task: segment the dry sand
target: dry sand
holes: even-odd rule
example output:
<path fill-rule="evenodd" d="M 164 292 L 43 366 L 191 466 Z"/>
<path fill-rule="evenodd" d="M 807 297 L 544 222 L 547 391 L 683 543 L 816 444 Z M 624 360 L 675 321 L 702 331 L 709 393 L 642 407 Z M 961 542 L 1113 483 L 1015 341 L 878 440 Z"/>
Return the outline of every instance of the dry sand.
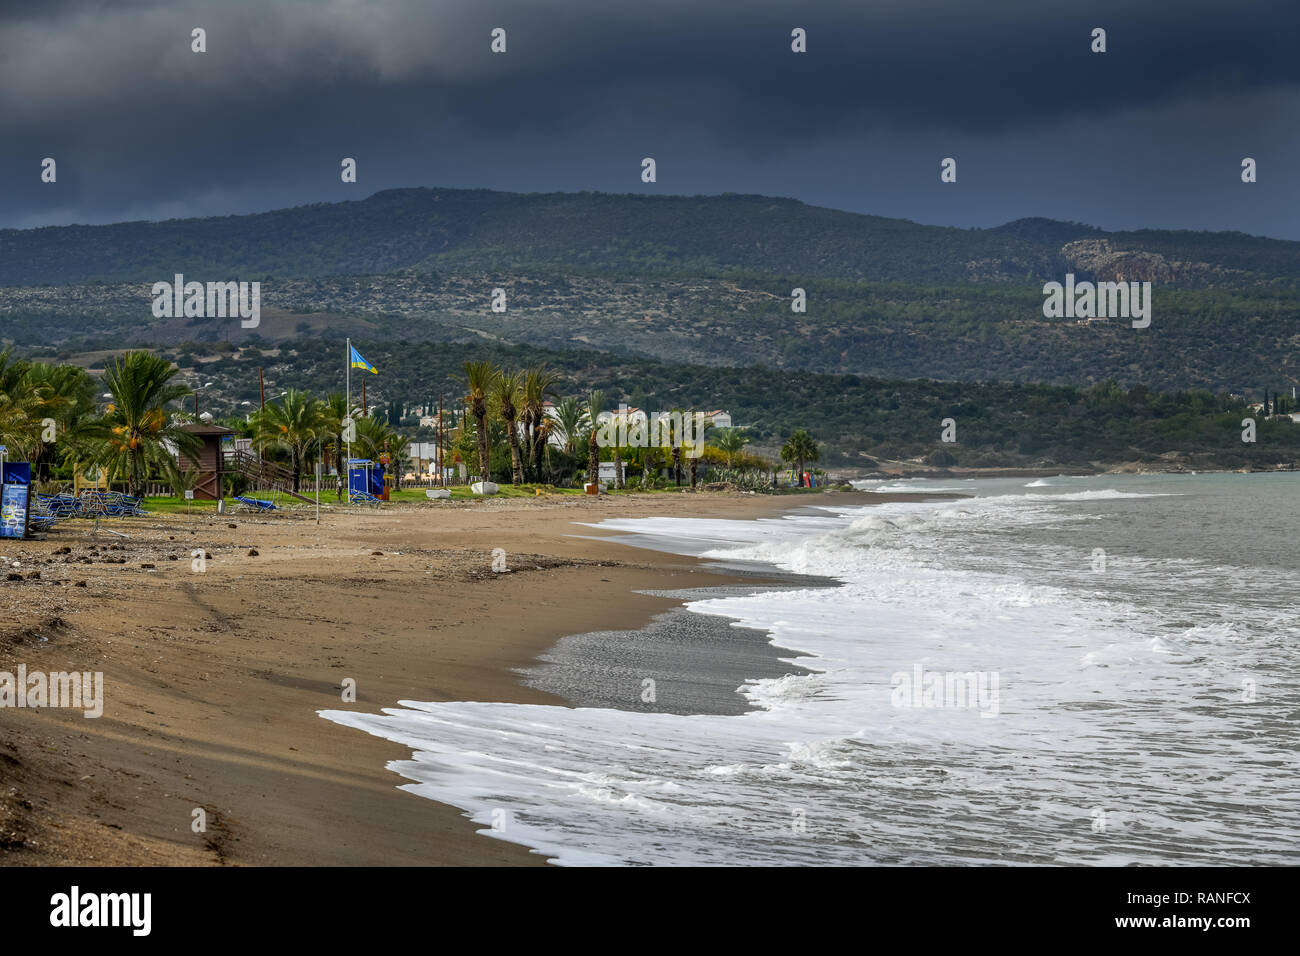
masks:
<path fill-rule="evenodd" d="M 856 504 L 921 496 L 839 493 L 785 497 L 713 494 L 523 499 L 389 506 L 383 510 L 324 514 L 318 527 L 309 513 L 268 516 L 153 516 L 104 524 L 130 535 L 119 540 L 81 521 L 64 521 L 44 542 L 0 542 L 0 553 L 21 566 L 0 567 L 0 671 L 103 671 L 106 702 L 103 717 L 88 720 L 79 711 L 0 708 L 0 863 L 7 865 L 487 865 L 544 863 L 524 848 L 480 836 L 461 811 L 397 789 L 404 781 L 384 764 L 410 755 L 405 748 L 321 719 L 319 709 L 379 710 L 401 699 L 565 703 L 519 683 L 514 672 L 567 633 L 639 627 L 674 601 L 632 593 L 634 589 L 695 587 L 734 581 L 683 558 L 580 537 L 601 533 L 574 522 L 655 515 L 751 519 L 810 504 Z M 202 548 L 213 556 L 202 573 L 191 570 L 191 550 Z M 510 574 L 491 572 L 493 548 L 505 549 Z M 356 703 L 341 702 L 344 678 L 356 681 Z M 206 812 L 206 833 L 191 830 L 194 809 Z"/>

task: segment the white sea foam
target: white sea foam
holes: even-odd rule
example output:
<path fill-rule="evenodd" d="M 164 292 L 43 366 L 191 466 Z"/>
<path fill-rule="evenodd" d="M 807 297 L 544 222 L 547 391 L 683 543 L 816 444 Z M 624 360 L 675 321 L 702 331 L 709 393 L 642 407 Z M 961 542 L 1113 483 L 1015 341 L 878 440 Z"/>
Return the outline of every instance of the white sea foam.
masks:
<path fill-rule="evenodd" d="M 1025 493 L 1008 482 L 984 484 L 981 498 L 889 504 L 750 522 L 653 519 L 608 521 L 600 525 L 667 548 L 728 561 L 758 561 L 843 582 L 839 588 L 802 588 L 692 601 L 689 609 L 765 631 L 812 673 L 748 681 L 739 690 L 757 709 L 738 718 L 505 704 L 404 702 L 377 715 L 332 710 L 322 716 L 411 746 L 413 758 L 392 764 L 416 793 L 466 809 L 489 835 L 528 845 L 563 863 L 1223 863 L 1296 863 L 1299 826 L 1284 750 L 1288 701 L 1250 706 L 1240 702 L 1243 676 L 1268 689 L 1289 664 L 1300 616 L 1286 602 L 1248 603 L 1239 587 L 1246 570 L 1232 562 L 1139 548 L 1146 539 L 1129 533 L 1135 519 L 1164 507 L 1150 527 L 1160 529 L 1180 513 L 1161 500 L 1184 491 L 1135 478 L 1132 487 L 1074 490 L 1078 480 L 1066 478 L 1054 493 Z M 992 720 L 969 707 L 897 706 L 899 681 L 925 673 L 996 675 L 1000 707 Z M 1112 571 L 1095 575 L 1089 559 L 1098 541 L 1110 546 Z M 1105 809 L 1106 832 L 1093 828 L 1098 807 Z"/>
<path fill-rule="evenodd" d="M 930 493 L 943 493 L 958 492 L 965 489 L 957 486 L 931 485 L 923 479 L 914 479 L 904 482 L 878 485 L 863 481 L 856 481 L 851 483 L 856 489 L 878 493 L 911 493 L 915 494 Z"/>

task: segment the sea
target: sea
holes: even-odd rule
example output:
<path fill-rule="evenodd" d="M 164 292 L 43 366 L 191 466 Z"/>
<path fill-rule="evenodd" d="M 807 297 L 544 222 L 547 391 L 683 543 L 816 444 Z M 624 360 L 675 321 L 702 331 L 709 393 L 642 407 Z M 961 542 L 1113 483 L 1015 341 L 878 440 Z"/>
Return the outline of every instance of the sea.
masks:
<path fill-rule="evenodd" d="M 716 641 L 719 628 L 759 643 L 768 662 L 761 668 L 734 654 L 720 684 L 707 664 L 687 669 L 714 675 L 712 693 L 740 701 L 734 708 L 691 706 L 688 678 L 656 684 L 654 659 L 626 645 L 645 670 L 590 666 L 590 642 L 575 644 L 568 670 L 553 664 L 557 691 L 577 706 L 401 701 L 379 713 L 321 712 L 326 718 L 406 745 L 414 755 L 390 765 L 416 794 L 464 809 L 486 837 L 517 842 L 562 865 L 1272 865 L 1300 863 L 1300 474 L 1267 473 L 858 482 L 862 490 L 964 496 L 846 506 L 828 494 L 783 517 L 751 521 L 654 518 L 603 522 L 630 545 L 696 555 L 729 568 L 774 569 L 791 576 L 783 585 L 686 592 L 670 637 L 679 647 L 692 641 L 680 618 L 699 622 L 700 642 Z M 618 634 L 604 636 L 605 660 L 618 656 Z M 546 666 L 528 679 L 546 687 Z"/>

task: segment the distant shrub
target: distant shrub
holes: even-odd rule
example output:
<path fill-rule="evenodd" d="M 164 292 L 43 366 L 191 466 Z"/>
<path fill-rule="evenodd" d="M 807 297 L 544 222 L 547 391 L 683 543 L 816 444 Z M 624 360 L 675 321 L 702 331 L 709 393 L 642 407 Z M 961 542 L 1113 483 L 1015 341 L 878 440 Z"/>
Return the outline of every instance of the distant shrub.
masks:
<path fill-rule="evenodd" d="M 733 485 L 741 490 L 756 491 L 768 491 L 772 489 L 769 475 L 765 472 L 753 470 L 741 469 L 713 468 L 708 471 L 706 477 L 706 483 L 725 483 Z"/>
<path fill-rule="evenodd" d="M 928 455 L 925 460 L 927 464 L 936 467 L 951 467 L 957 464 L 957 460 L 955 456 L 946 450 L 941 449 L 933 452 Z"/>

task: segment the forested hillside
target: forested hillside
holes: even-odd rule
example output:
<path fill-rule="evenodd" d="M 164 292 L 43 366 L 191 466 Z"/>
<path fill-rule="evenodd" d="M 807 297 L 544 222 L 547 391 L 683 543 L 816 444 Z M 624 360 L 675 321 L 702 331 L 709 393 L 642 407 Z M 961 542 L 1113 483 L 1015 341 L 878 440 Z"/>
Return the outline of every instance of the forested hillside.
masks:
<path fill-rule="evenodd" d="M 1276 440 L 1245 448 L 1233 440 L 1243 402 L 1300 385 L 1300 244 L 1234 233 L 1107 232 L 1079 223 L 1027 218 L 988 230 L 948 228 L 814 207 L 793 200 L 745 195 L 674 197 L 596 194 L 514 194 L 482 190 L 402 189 L 351 202 L 314 205 L 247 216 L 0 232 L 0 338 L 23 353 L 52 360 L 129 347 L 158 348 L 215 380 L 211 400 L 248 401 L 257 357 L 267 355 L 282 386 L 337 390 L 343 341 L 350 335 L 385 369 L 375 385 L 384 400 L 409 405 L 440 392 L 455 396 L 458 364 L 483 352 L 520 366 L 545 359 L 563 370 L 576 393 L 596 386 L 636 403 L 729 408 L 764 441 L 800 426 L 818 430 L 837 455 L 926 456 L 934 421 L 963 408 L 967 439 L 950 452 L 961 462 L 1137 460 L 1175 452 L 1215 456 L 1220 465 L 1260 464 L 1288 458 Z M 1152 324 L 1139 330 L 1123 319 L 1084 321 L 1043 316 L 1043 283 L 1070 272 L 1083 279 L 1152 282 Z M 190 281 L 259 281 L 261 322 L 247 330 L 235 319 L 154 316 L 151 286 L 180 272 Z M 806 297 L 803 312 L 791 308 L 796 288 Z M 499 288 L 507 307 L 490 307 Z"/>
<path fill-rule="evenodd" d="M 421 188 L 383 191 L 363 200 L 305 206 L 253 215 L 0 231 L 0 286 L 63 285 L 90 282 L 153 282 L 179 272 L 192 276 L 252 279 L 387 273 L 397 271 L 506 271 L 539 267 L 607 275 L 703 275 L 742 271 L 803 278 L 831 278 L 931 284 L 987 280 L 1030 284 L 1057 277 L 1069 263 L 1061 248 L 1074 240 L 1108 240 L 1116 251 L 1144 251 L 1174 263 L 1173 284 L 1202 285 L 1230 279 L 1238 284 L 1300 279 L 1300 243 L 1225 233 L 1153 231 L 1110 233 L 1072 224 L 1029 219 L 988 230 L 932 226 L 811 206 L 795 200 L 749 195 L 679 197 L 599 194 L 532 194 Z"/>
<path fill-rule="evenodd" d="M 652 411 L 728 409 L 758 450 L 773 452 L 796 428 L 806 428 L 825 445 L 829 464 L 867 468 L 874 459 L 922 459 L 964 466 L 1084 467 L 1092 463 L 1142 462 L 1163 467 L 1211 468 L 1263 467 L 1300 461 L 1300 423 L 1261 420 L 1256 444 L 1241 442 L 1241 422 L 1247 412 L 1242 403 L 1201 391 L 1157 393 L 1143 387 L 1124 389 L 1109 381 L 1087 388 L 999 383 L 971 384 L 791 372 L 765 368 L 715 368 L 568 350 L 563 352 L 485 343 L 441 344 L 362 342 L 364 356 L 381 370 L 378 375 L 353 373 L 354 400 L 365 378 L 368 402 L 397 424 L 416 425 L 420 405 L 456 407 L 465 393 L 464 362 L 484 359 L 503 367 L 520 368 L 544 362 L 561 374 L 556 396 L 584 396 L 592 389 L 602 389 L 611 408 L 621 402 Z M 258 367 L 262 368 L 268 401 L 290 386 L 322 395 L 343 389 L 343 355 L 336 343 L 305 337 L 265 348 L 192 343 L 165 352 L 182 366 L 182 380 L 201 390 L 201 407 L 217 416 L 240 415 L 258 406 Z M 942 419 L 952 417 L 957 424 L 957 443 L 941 442 Z M 93 367 L 100 357 L 88 354 L 78 359 Z"/>

